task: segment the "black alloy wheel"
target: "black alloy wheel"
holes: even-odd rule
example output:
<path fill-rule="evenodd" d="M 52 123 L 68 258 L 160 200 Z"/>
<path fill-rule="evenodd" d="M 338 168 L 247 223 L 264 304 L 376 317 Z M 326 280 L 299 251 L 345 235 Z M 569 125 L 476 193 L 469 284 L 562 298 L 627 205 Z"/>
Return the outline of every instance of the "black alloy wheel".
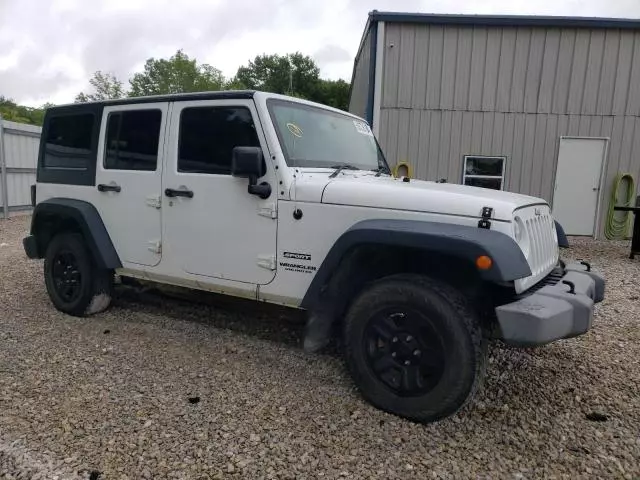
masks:
<path fill-rule="evenodd" d="M 441 338 L 428 321 L 423 313 L 402 307 L 382 310 L 372 318 L 365 330 L 364 341 L 369 366 L 378 379 L 399 396 L 408 397 L 422 395 L 433 389 L 438 383 L 443 373 L 445 361 L 444 348 Z"/>
<path fill-rule="evenodd" d="M 420 422 L 432 422 L 452 415 L 466 404 L 480 384 L 485 372 L 487 339 L 479 316 L 469 299 L 460 291 L 437 279 L 415 274 L 400 274 L 383 278 L 370 283 L 353 299 L 344 320 L 343 339 L 345 359 L 351 375 L 364 398 L 377 407 L 405 418 Z"/>
<path fill-rule="evenodd" d="M 86 316 L 105 310 L 110 304 L 112 295 L 114 274 L 113 270 L 98 267 L 86 244 L 82 235 L 78 233 L 62 233 L 55 236 L 47 245 L 44 262 L 44 274 L 45 284 L 50 298 L 55 307 L 62 312 L 76 316 Z"/>
<path fill-rule="evenodd" d="M 52 266 L 52 276 L 55 289 L 60 298 L 65 302 L 71 303 L 78 299 L 81 294 L 81 289 L 82 275 L 79 268 L 78 260 L 72 252 L 67 250 L 62 250 L 57 252 L 53 259 Z"/>

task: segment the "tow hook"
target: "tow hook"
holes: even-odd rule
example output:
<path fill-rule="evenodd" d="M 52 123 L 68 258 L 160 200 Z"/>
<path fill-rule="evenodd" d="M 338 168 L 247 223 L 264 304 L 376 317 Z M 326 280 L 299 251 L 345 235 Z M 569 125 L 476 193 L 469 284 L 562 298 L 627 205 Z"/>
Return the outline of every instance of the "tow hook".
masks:
<path fill-rule="evenodd" d="M 574 294 L 575 296 L 575 284 L 572 282 L 568 280 L 563 280 L 562 283 L 568 285 L 570 289 L 569 292 L 570 294 Z"/>

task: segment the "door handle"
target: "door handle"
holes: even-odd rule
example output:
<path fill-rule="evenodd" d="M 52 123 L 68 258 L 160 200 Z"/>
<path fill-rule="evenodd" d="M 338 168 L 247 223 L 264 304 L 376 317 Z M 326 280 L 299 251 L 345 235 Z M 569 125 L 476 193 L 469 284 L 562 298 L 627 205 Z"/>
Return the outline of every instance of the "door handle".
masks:
<path fill-rule="evenodd" d="M 118 193 L 121 191 L 121 187 L 119 185 L 113 184 L 98 184 L 97 187 L 98 191 L 103 192 L 108 192 L 110 191 Z"/>
<path fill-rule="evenodd" d="M 167 197 L 180 197 L 193 198 L 194 196 L 194 192 L 190 190 L 184 189 L 176 189 L 168 188 L 164 190 Z"/>

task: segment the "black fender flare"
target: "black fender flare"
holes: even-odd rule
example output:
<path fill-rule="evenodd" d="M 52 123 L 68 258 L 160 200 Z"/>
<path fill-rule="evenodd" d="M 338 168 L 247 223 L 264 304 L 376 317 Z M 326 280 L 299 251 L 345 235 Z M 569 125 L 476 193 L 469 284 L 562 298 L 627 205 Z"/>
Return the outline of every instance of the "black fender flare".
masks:
<path fill-rule="evenodd" d="M 31 225 L 31 238 L 36 241 L 29 241 L 29 236 L 24 240 L 25 250 L 28 244 L 37 246 L 33 254 L 38 258 L 43 258 L 46 248 L 45 239 L 49 239 L 50 234 L 46 230 L 50 221 L 69 219 L 78 225 L 90 251 L 99 268 L 113 269 L 122 267 L 122 264 L 99 213 L 91 203 L 81 200 L 65 198 L 51 198 L 36 205 L 33 213 Z"/>
<path fill-rule="evenodd" d="M 554 220 L 556 232 L 557 234 L 558 243 L 559 247 L 564 248 L 569 248 L 570 246 L 567 237 L 563 228 L 560 223 L 556 220 Z"/>
<path fill-rule="evenodd" d="M 532 272 L 522 251 L 515 241 L 506 234 L 492 230 L 453 224 L 408 220 L 362 220 L 350 228 L 337 240 L 325 258 L 310 285 L 301 303 L 301 307 L 311 311 L 319 310 L 323 301 L 322 295 L 335 272 L 340 268 L 341 261 L 350 250 L 360 245 L 373 244 L 421 249 L 437 255 L 446 255 L 464 259 L 475 265 L 476 259 L 482 255 L 489 256 L 493 261 L 490 270 L 478 270 L 481 279 L 490 282 L 506 282 L 529 276 Z"/>

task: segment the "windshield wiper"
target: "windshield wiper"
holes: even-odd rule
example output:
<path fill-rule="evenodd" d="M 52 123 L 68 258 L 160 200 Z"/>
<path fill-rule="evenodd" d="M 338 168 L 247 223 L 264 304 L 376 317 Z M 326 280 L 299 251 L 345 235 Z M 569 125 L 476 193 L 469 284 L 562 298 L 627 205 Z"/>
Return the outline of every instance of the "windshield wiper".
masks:
<path fill-rule="evenodd" d="M 376 172 L 376 175 L 374 176 L 378 177 L 383 173 L 387 174 L 391 174 L 390 173 L 389 169 L 385 166 L 381 166 L 376 169 L 372 170 L 372 171 Z"/>
<path fill-rule="evenodd" d="M 358 168 L 351 165 L 345 164 L 341 165 L 336 165 L 329 167 L 337 169 L 328 177 L 331 178 L 335 178 L 341 171 L 346 170 L 359 170 Z"/>

